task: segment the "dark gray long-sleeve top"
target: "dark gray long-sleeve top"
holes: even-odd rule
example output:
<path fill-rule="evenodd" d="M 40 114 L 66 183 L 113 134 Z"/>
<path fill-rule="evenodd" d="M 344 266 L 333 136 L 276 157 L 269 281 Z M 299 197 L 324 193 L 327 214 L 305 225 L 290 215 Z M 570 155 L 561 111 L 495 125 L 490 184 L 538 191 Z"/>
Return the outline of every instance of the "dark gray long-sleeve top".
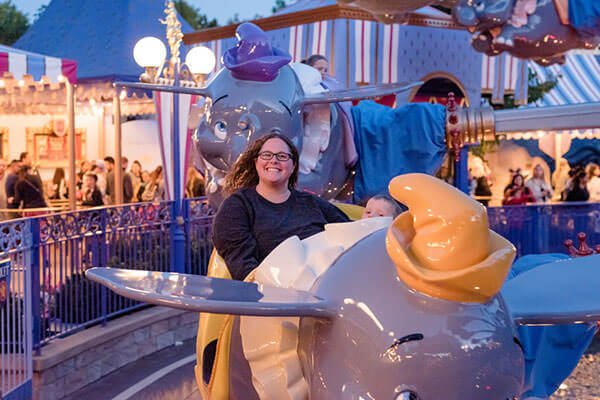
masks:
<path fill-rule="evenodd" d="M 213 243 L 218 252 L 223 258 L 233 278 L 241 281 L 278 245 L 287 238 L 295 235 L 302 239 L 322 231 L 327 223 L 350 221 L 348 217 L 334 205 L 320 198 L 308 193 L 292 190 L 289 199 L 282 203 L 273 203 L 260 196 L 253 187 L 237 191 L 226 199 L 221 205 L 215 217 L 213 225 Z"/>

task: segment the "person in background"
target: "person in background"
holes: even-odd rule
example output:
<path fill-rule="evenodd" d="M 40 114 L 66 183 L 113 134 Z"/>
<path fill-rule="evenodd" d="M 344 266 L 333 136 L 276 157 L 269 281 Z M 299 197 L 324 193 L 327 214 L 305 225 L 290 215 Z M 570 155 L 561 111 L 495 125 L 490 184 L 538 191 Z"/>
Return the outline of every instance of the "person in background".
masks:
<path fill-rule="evenodd" d="M 325 83 L 326 78 L 329 78 L 329 64 L 328 60 L 325 56 L 318 54 L 313 54 L 305 60 L 302 60 L 302 63 L 309 65 L 318 70 L 322 77 L 322 79 Z"/>
<path fill-rule="evenodd" d="M 158 166 L 157 168 L 150 173 L 150 180 L 146 185 L 141 197 L 142 201 L 148 202 L 159 201 L 164 200 L 164 184 L 162 178 L 162 166 Z"/>
<path fill-rule="evenodd" d="M 20 168 L 20 161 L 15 159 L 11 161 L 8 167 L 8 171 L 5 183 L 5 189 L 7 200 L 7 209 L 19 209 L 19 204 L 15 202 L 15 189 L 18 178 L 18 172 Z M 15 217 L 15 215 L 10 215 L 9 218 Z"/>
<path fill-rule="evenodd" d="M 593 202 L 600 202 L 600 167 L 594 163 L 590 163 L 587 167 L 587 189 L 589 193 L 589 200 Z"/>
<path fill-rule="evenodd" d="M 31 169 L 33 166 L 33 160 L 29 152 L 22 152 L 21 154 L 20 152 L 19 160 L 21 164 L 22 165 L 29 166 Z"/>
<path fill-rule="evenodd" d="M 110 204 L 115 204 L 115 171 L 116 165 L 115 160 L 109 156 L 104 158 L 105 164 L 106 162 L 108 172 L 107 175 L 107 186 L 106 193 L 110 198 Z M 133 188 L 131 176 L 126 171 L 128 160 L 126 157 L 122 157 L 121 162 L 123 185 L 123 203 L 130 203 L 133 197 Z"/>
<path fill-rule="evenodd" d="M 67 183 L 65 177 L 65 173 L 64 169 L 59 167 L 55 169 L 55 172 L 52 181 L 50 194 L 49 199 L 54 200 L 62 200 L 68 198 L 68 188 Z"/>
<path fill-rule="evenodd" d="M 132 164 L 130 169 L 129 174 L 131 177 L 133 189 L 133 192 L 134 198 L 137 193 L 142 182 L 141 176 L 142 168 L 141 164 L 138 160 L 134 160 Z M 136 201 L 135 197 L 132 201 Z"/>
<path fill-rule="evenodd" d="M 570 166 L 567 160 L 563 158 L 561 158 L 558 163 L 558 166 L 552 174 L 552 184 L 554 188 L 554 200 L 565 200 L 567 185 L 570 179 Z"/>
<path fill-rule="evenodd" d="M 5 209 L 7 208 L 7 199 L 5 185 L 6 187 L 6 181 L 8 173 L 7 168 L 7 164 L 6 160 L 0 159 L 0 208 Z M 3 210 L 0 214 L 0 220 L 7 219 L 7 215 Z"/>
<path fill-rule="evenodd" d="M 532 194 L 535 198 L 537 202 L 545 202 L 551 200 L 553 193 L 552 189 L 548 183 L 545 178 L 544 170 L 541 164 L 536 164 L 533 170 L 533 174 L 532 178 L 527 181 L 525 185 L 529 188 Z"/>
<path fill-rule="evenodd" d="M 571 181 L 569 185 L 565 200 L 569 202 L 582 201 L 586 201 L 589 199 L 590 195 L 587 188 L 587 175 L 584 169 L 578 167 L 572 175 Z"/>
<path fill-rule="evenodd" d="M 186 197 L 191 198 L 201 197 L 205 195 L 205 188 L 204 179 L 197 169 L 192 166 L 188 168 L 187 181 L 185 191 Z"/>
<path fill-rule="evenodd" d="M 529 203 L 535 203 L 536 200 L 532 193 L 530 189 L 524 185 L 524 178 L 521 174 L 519 169 L 514 174 L 512 178 L 511 183 L 507 185 L 504 191 L 504 198 L 501 205 L 521 205 Z"/>
<path fill-rule="evenodd" d="M 97 160 L 93 167 L 91 172 L 96 175 L 97 179 L 97 186 L 99 190 L 103 197 L 103 199 L 106 194 L 107 183 L 106 178 L 105 165 L 103 160 Z"/>
<path fill-rule="evenodd" d="M 381 194 L 373 196 L 369 199 L 367 203 L 364 211 L 362 215 L 362 219 L 368 218 L 379 217 L 390 217 L 395 218 L 403 211 L 400 205 L 390 196 L 386 194 Z"/>
<path fill-rule="evenodd" d="M 76 179 L 76 186 L 78 190 L 81 190 L 83 186 L 83 178 L 85 174 L 91 170 L 91 166 L 89 162 L 85 160 L 81 162 L 79 171 L 77 172 Z"/>
<path fill-rule="evenodd" d="M 97 176 L 93 173 L 87 173 L 84 177 L 84 183 L 83 188 L 84 190 L 81 205 L 91 207 L 97 206 L 101 206 L 105 203 L 103 203 L 102 195 L 97 185 Z"/>
<path fill-rule="evenodd" d="M 144 192 L 148 183 L 150 182 L 150 174 L 147 170 L 143 170 L 141 174 L 141 183 L 135 195 L 135 201 L 138 202 L 142 202 L 142 195 Z"/>
<path fill-rule="evenodd" d="M 106 156 L 103 161 L 104 161 L 106 168 L 106 180 L 107 182 L 105 196 L 106 194 L 105 200 L 105 204 L 114 204 L 114 167 L 115 163 L 114 158 L 110 156 Z"/>
<path fill-rule="evenodd" d="M 39 176 L 30 173 L 31 169 L 29 165 L 24 164 L 19 168 L 17 182 L 15 186 L 15 198 L 14 202 L 18 205 L 22 204 L 23 209 L 34 208 L 43 208 L 47 207 L 44 195 L 42 182 Z M 31 217 L 33 214 L 29 214 Z M 41 213 L 46 213 L 42 211 Z"/>

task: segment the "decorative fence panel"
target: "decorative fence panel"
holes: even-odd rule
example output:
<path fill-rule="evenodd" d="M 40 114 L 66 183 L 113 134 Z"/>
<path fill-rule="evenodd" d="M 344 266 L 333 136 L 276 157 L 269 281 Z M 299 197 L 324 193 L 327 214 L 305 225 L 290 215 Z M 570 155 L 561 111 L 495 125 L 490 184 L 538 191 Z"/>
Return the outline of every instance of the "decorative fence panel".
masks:
<path fill-rule="evenodd" d="M 184 212 L 186 236 L 186 266 L 185 273 L 194 274 L 206 275 L 206 271 L 212 250 L 212 243 L 211 238 L 212 230 L 213 212 L 205 199 L 190 199 L 185 201 L 183 212 Z"/>
<path fill-rule="evenodd" d="M 0 223 L 0 259 L 10 259 L 10 267 L 0 267 L 0 390 L 4 398 L 15 399 L 26 398 L 31 392 L 31 348 L 38 350 L 53 338 L 65 336 L 118 315 L 132 311 L 145 305 L 117 295 L 107 289 L 85 279 L 84 273 L 87 268 L 101 266 L 159 271 L 169 271 L 172 264 L 174 227 L 183 225 L 185 240 L 184 266 L 177 269 L 193 274 L 205 274 L 212 250 L 211 237 L 213 214 L 205 199 L 186 199 L 183 204 L 183 219 L 173 217 L 173 202 L 133 204 L 49 215 Z M 566 251 L 563 244 L 565 239 L 575 239 L 579 231 L 587 233 L 589 245 L 600 244 L 600 203 L 569 203 L 564 204 L 501 207 L 488 209 L 490 227 L 516 244 L 518 255 Z"/>
<path fill-rule="evenodd" d="M 20 400 L 30 399 L 32 395 L 32 305 L 31 299 L 32 287 L 32 271 L 30 267 L 30 262 L 32 254 L 31 221 L 21 220 L 8 226 L 4 224 L 0 229 L 0 252 L 2 261 L 0 261 L 0 398 L 7 400 Z"/>
<path fill-rule="evenodd" d="M 519 206 L 492 207 L 488 208 L 488 216 L 491 229 L 510 240 L 517 248 L 517 256 L 530 254 L 555 252 L 567 253 L 563 242 L 567 239 L 571 239 L 577 244 L 576 236 L 580 232 L 586 233 L 588 245 L 600 244 L 600 203 L 577 203 L 546 204 Z"/>

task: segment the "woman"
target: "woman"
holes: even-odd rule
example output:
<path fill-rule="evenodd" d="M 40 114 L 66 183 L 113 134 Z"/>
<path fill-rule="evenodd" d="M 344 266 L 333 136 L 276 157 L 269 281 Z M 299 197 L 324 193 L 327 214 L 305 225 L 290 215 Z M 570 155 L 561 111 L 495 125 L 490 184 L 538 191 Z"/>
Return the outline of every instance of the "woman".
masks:
<path fill-rule="evenodd" d="M 587 188 L 587 174 L 583 169 L 573 175 L 571 184 L 569 185 L 569 189 L 566 196 L 565 200 L 570 202 L 581 201 L 586 201 L 589 199 L 590 195 Z"/>
<path fill-rule="evenodd" d="M 135 200 L 139 202 L 143 202 L 142 197 L 147 185 L 150 181 L 150 174 L 147 170 L 143 170 L 141 174 L 141 183 L 135 195 Z"/>
<path fill-rule="evenodd" d="M 160 201 L 164 200 L 164 183 L 162 177 L 162 167 L 158 166 L 155 170 L 150 173 L 149 181 L 146 185 L 144 191 L 141 196 L 141 201 Z"/>
<path fill-rule="evenodd" d="M 528 203 L 535 203 L 536 200 L 531 191 L 528 187 L 524 185 L 524 176 L 517 172 L 513 177 L 510 184 L 505 188 L 504 193 L 504 198 L 502 202 L 503 205 L 522 205 Z"/>
<path fill-rule="evenodd" d="M 132 182 L 134 196 L 137 193 L 141 185 L 142 181 L 141 175 L 142 169 L 140 162 L 138 160 L 134 160 L 131 166 L 130 170 L 130 174 Z"/>
<path fill-rule="evenodd" d="M 229 197 L 224 200 L 216 215 L 213 226 L 213 242 L 218 252 L 224 259 L 233 279 L 242 280 L 277 246 L 287 238 L 296 235 L 303 239 L 321 231 L 327 223 L 348 221 L 347 216 L 330 203 L 313 195 L 295 190 L 298 177 L 298 151 L 288 138 L 280 134 L 272 133 L 254 142 L 237 161 L 225 179 L 225 190 Z"/>
<path fill-rule="evenodd" d="M 51 187 L 52 193 L 49 199 L 54 200 L 62 200 L 68 198 L 68 190 L 67 183 L 65 177 L 65 173 L 63 168 L 56 168 L 52 181 L 52 185 Z"/>
<path fill-rule="evenodd" d="M 537 202 L 544 202 L 549 201 L 552 197 L 553 192 L 551 187 L 546 181 L 543 168 L 541 164 L 537 164 L 534 168 L 533 173 L 533 177 L 527 181 L 526 186 L 530 190 L 532 194 L 535 198 Z"/>
<path fill-rule="evenodd" d="M 587 168 L 587 174 L 588 172 L 587 180 L 588 178 L 587 188 L 589 193 L 589 197 L 590 201 L 596 202 L 600 202 L 600 167 L 594 163 L 590 163 Z"/>
<path fill-rule="evenodd" d="M 197 171 L 195 167 L 191 166 L 188 170 L 187 180 L 185 192 L 187 198 L 194 198 L 201 197 L 205 195 L 205 189 L 204 180 L 201 174 Z"/>
<path fill-rule="evenodd" d="M 31 167 L 26 165 L 22 165 L 17 174 L 18 178 L 15 188 L 15 204 L 22 204 L 22 208 L 26 209 L 31 208 L 43 208 L 47 207 L 44 195 L 42 183 L 40 179 L 37 175 L 33 175 L 29 173 Z M 30 213 L 26 216 L 33 216 L 33 213 Z M 45 213 L 43 210 L 39 213 Z"/>

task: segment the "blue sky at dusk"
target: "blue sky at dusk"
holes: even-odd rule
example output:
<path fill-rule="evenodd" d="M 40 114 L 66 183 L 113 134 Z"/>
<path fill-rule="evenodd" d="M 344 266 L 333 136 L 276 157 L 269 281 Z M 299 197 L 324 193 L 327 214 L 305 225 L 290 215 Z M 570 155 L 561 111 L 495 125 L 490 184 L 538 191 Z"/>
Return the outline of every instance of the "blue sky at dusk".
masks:
<path fill-rule="evenodd" d="M 219 24 L 224 25 L 228 19 L 238 13 L 240 20 L 253 18 L 257 14 L 263 16 L 267 16 L 271 14 L 271 9 L 275 3 L 275 0 L 187 0 L 189 4 L 201 9 L 201 12 L 212 18 L 216 18 L 219 22 Z M 27 14 L 31 19 L 39 7 L 49 3 L 49 0 L 13 0 L 13 2 L 19 10 Z M 294 2 L 288 0 L 286 3 L 290 4 Z"/>

